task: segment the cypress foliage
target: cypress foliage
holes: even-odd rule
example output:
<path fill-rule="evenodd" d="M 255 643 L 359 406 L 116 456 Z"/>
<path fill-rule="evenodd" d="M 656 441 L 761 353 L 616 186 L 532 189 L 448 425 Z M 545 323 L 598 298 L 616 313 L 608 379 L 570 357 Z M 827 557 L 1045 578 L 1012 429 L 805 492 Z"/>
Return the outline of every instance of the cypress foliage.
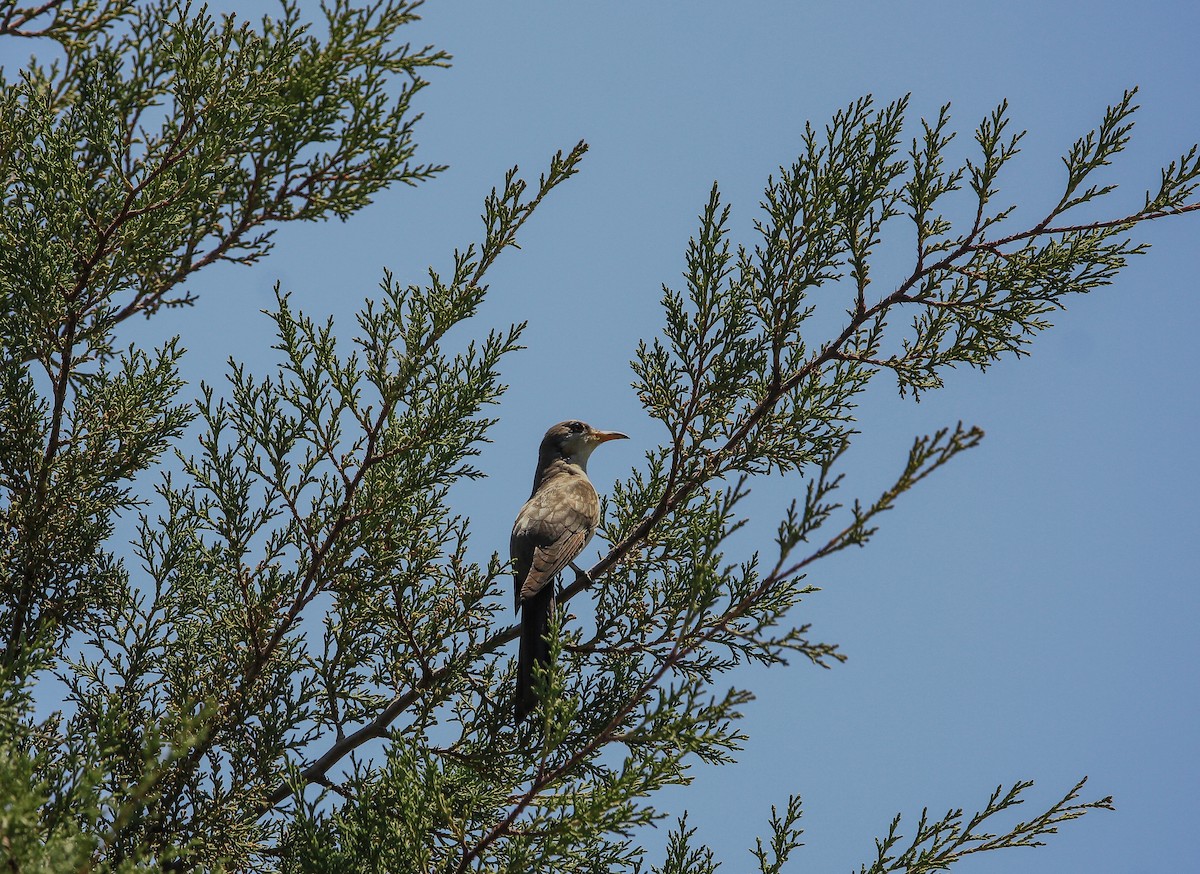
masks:
<path fill-rule="evenodd" d="M 414 97 L 446 54 L 397 43 L 418 3 L 330 4 L 318 37 L 293 3 L 256 26 L 170 1 L 54 0 L 34 7 L 0 1 L 0 37 L 56 43 L 59 60 L 31 63 L 0 83 L 0 535 L 3 551 L 0 609 L 0 866 L 22 871 L 245 870 L 278 871 L 715 871 L 716 859 L 682 817 L 657 865 L 638 844 L 637 828 L 660 819 L 654 790 L 688 781 L 692 762 L 732 763 L 749 690 L 729 690 L 722 676 L 739 662 L 834 664 L 843 655 L 796 620 L 814 562 L 871 540 L 883 513 L 920 482 L 984 436 L 962 423 L 913 440 L 889 489 L 865 500 L 839 496 L 858 396 L 881 373 L 913 396 L 940 388 L 946 369 L 1020 355 L 1071 297 L 1110 283 L 1136 253 L 1140 223 L 1195 210 L 1200 158 L 1194 147 L 1168 166 L 1136 210 L 1113 210 L 1095 173 L 1122 152 L 1132 132 L 1135 93 L 1126 92 L 1066 155 L 1062 197 L 1033 225 L 1016 224 L 999 182 L 1022 140 L 1003 104 L 975 126 L 971 158 L 952 162 L 950 108 L 914 124 L 904 99 L 881 106 L 865 97 L 805 133 L 796 161 L 768 179 L 752 237 L 732 239 L 729 208 L 714 185 L 685 254 L 684 286 L 662 290 L 663 330 L 636 350 L 632 365 L 636 395 L 669 436 L 608 495 L 599 534 L 611 547 L 591 569 L 596 624 L 559 624 L 535 717 L 513 725 L 510 581 L 500 556 L 481 564 L 467 557 L 470 523 L 448 500 L 454 483 L 484 474 L 471 463 L 495 419 L 501 358 L 519 347 L 523 325 L 477 328 L 489 271 L 545 198 L 580 167 L 586 144 L 555 154 L 535 181 L 514 170 L 485 198 L 481 236 L 453 253 L 453 272 L 408 285 L 387 273 L 350 326 L 299 313 L 280 289 L 272 315 L 281 365 L 265 375 L 232 363 L 226 384 L 185 392 L 178 373 L 182 342 L 146 349 L 121 345 L 122 322 L 193 303 L 184 281 L 212 263 L 261 261 L 280 222 L 350 217 L 386 185 L 423 183 L 442 168 L 416 161 Z M 1074 788 L 1023 822 L 1008 816 L 1032 784 L 998 787 L 979 811 L 891 823 L 863 872 L 942 870 L 969 853 L 1038 844 L 1064 822 L 1112 803 Z M 797 491 L 772 543 L 749 555 L 729 545 L 756 477 L 785 474 Z M 761 872 L 778 872 L 801 843 L 797 797 L 771 812 L 768 838 L 752 850 Z M 883 234 L 916 233 L 907 275 L 882 280 L 871 271 Z M 810 322 L 816 291 L 844 299 L 842 327 L 821 336 Z M 50 717 L 36 716 L 34 698 L 43 683 L 66 689 L 66 704 Z M 115 514 L 141 514 L 133 544 L 114 543 Z M 155 502 L 140 502 L 135 483 L 157 482 Z M 585 591 L 582 578 L 564 588 L 560 604 Z"/>

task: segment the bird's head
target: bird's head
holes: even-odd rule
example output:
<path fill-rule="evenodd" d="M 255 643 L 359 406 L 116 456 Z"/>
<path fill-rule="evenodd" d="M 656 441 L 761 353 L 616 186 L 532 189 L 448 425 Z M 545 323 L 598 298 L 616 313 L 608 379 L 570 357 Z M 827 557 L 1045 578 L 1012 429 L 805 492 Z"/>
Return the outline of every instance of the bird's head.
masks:
<path fill-rule="evenodd" d="M 598 430 L 578 420 L 568 420 L 555 425 L 549 429 L 543 439 L 540 449 L 540 460 L 546 462 L 561 458 L 585 470 L 588 458 L 594 449 L 602 443 L 616 439 L 628 439 L 626 435 L 619 432 Z"/>

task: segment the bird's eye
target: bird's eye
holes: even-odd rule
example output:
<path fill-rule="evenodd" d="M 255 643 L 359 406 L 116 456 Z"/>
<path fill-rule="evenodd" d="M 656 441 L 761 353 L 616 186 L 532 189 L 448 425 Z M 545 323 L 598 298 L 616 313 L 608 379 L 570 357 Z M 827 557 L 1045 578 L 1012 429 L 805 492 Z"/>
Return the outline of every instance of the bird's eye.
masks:
<path fill-rule="evenodd" d="M 576 421 L 571 421 L 568 426 L 572 432 L 577 433 L 582 432 L 584 427 L 582 422 Z"/>

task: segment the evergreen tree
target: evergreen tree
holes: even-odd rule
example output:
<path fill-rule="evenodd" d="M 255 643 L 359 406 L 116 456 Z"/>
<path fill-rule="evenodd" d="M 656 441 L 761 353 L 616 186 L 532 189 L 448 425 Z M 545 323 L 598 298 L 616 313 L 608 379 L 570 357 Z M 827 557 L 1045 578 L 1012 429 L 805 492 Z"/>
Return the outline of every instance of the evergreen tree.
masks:
<path fill-rule="evenodd" d="M 693 762 L 729 763 L 741 740 L 738 709 L 750 698 L 721 679 L 738 662 L 832 664 L 843 656 L 794 620 L 812 564 L 871 539 L 883 511 L 983 435 L 962 425 L 914 440 L 892 486 L 874 499 L 845 501 L 838 495 L 856 400 L 872 378 L 886 371 L 904 395 L 939 389 L 946 369 L 1020 355 L 1070 297 L 1107 284 L 1142 246 L 1133 234 L 1141 222 L 1194 210 L 1200 159 L 1194 147 L 1167 167 L 1140 207 L 1095 218 L 1111 189 L 1094 178 L 1128 143 L 1136 107 L 1129 91 L 1067 153 L 1062 197 L 1035 225 L 1018 225 L 998 181 L 1022 141 L 1003 104 L 975 127 L 973 157 L 959 165 L 947 157 L 953 129 L 948 107 L 907 134 L 907 102 L 858 101 L 805 133 L 796 162 L 768 180 L 752 240 L 731 239 L 728 207 L 714 185 L 688 248 L 684 288 L 663 290 L 663 332 L 636 350 L 635 386 L 644 408 L 670 435 L 607 498 L 599 534 L 611 547 L 592 568 L 595 623 L 555 622 L 551 666 L 536 673 L 542 705 L 521 725 L 512 716 L 514 641 L 507 563 L 468 558 L 469 521 L 447 499 L 453 483 L 483 475 L 473 464 L 502 393 L 500 360 L 520 344 L 522 324 L 447 343 L 451 328 L 470 333 L 491 269 L 547 195 L 577 171 L 587 146 L 555 154 L 534 183 L 514 170 L 485 198 L 481 238 L 453 253 L 453 271 L 414 286 L 387 274 L 350 327 L 298 313 L 281 291 L 272 316 L 282 365 L 263 375 L 231 363 L 227 389 L 204 385 L 195 399 L 181 389 L 178 341 L 147 349 L 121 344 L 122 322 L 194 302 L 186 280 L 218 260 L 252 265 L 268 253 L 278 222 L 349 217 L 385 185 L 423 182 L 442 168 L 416 161 L 412 99 L 446 55 L 397 42 L 417 3 L 330 4 L 317 34 L 292 3 L 257 26 L 164 0 L 55 0 L 28 7 L 0 1 L 0 36 L 58 46 L 0 83 L 0 328 L 1 746 L 0 864 L 11 870 L 713 871 L 717 863 L 682 817 L 658 865 L 637 844 L 636 829 L 658 819 L 654 790 L 684 781 Z M 864 872 L 942 870 L 969 853 L 1038 844 L 1060 824 L 1111 803 L 1074 787 L 1026 821 L 1009 816 L 1031 783 L 998 788 L 978 811 L 889 824 Z M 798 493 L 771 546 L 749 555 L 730 545 L 756 477 L 787 475 Z M 753 849 L 762 872 L 778 872 L 799 844 L 800 802 L 792 797 L 771 815 L 770 838 Z M 884 234 L 916 232 L 909 272 L 878 293 L 870 270 Z M 809 322 L 815 291 L 846 294 L 842 327 L 819 338 Z M 37 717 L 34 696 L 57 683 L 66 691 L 61 711 Z M 140 513 L 136 542 L 114 543 L 115 515 Z M 585 591 L 583 578 L 564 586 L 560 604 Z"/>

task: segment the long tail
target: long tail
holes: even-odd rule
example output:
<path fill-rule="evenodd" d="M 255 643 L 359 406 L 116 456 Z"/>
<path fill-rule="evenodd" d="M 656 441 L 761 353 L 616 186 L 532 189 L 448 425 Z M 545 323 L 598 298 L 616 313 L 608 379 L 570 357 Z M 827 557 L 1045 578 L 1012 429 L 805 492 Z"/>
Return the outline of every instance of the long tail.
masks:
<path fill-rule="evenodd" d="M 556 606 L 554 585 L 552 581 L 539 592 L 522 603 L 522 625 L 520 643 L 515 710 L 517 723 L 521 721 L 536 707 L 538 700 L 533 685 L 533 665 L 548 665 L 550 661 L 550 647 L 547 637 Z"/>

